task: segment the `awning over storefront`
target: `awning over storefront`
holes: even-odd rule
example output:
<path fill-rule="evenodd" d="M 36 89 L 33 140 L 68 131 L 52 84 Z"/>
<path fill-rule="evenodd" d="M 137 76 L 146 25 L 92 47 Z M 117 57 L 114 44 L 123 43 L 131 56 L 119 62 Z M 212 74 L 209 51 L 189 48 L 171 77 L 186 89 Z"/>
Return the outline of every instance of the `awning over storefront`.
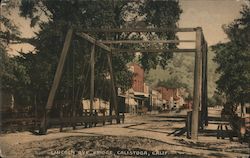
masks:
<path fill-rule="evenodd" d="M 149 94 L 144 93 L 142 92 L 138 92 L 134 91 L 134 95 L 136 96 L 143 97 L 149 97 Z"/>

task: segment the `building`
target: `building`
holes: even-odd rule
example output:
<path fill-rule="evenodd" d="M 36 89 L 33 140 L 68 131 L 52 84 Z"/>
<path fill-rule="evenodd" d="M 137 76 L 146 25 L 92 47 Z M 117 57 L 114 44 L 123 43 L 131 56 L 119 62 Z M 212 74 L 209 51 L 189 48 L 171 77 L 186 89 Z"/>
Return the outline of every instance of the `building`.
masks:
<path fill-rule="evenodd" d="M 129 63 L 129 70 L 134 73 L 132 88 L 135 92 L 140 92 L 144 93 L 144 71 L 141 67 L 141 66 L 135 63 L 131 63 L 130 65 Z"/>
<path fill-rule="evenodd" d="M 238 117 L 240 117 L 242 121 L 241 126 L 241 130 L 245 135 L 245 133 L 250 134 L 250 103 L 246 103 L 244 104 L 240 104 L 237 108 L 236 112 L 237 112 Z"/>
<path fill-rule="evenodd" d="M 94 98 L 93 105 L 93 110 L 101 111 L 99 110 L 104 109 L 108 110 L 106 111 L 106 115 L 109 115 L 110 103 L 107 101 L 103 100 L 99 98 Z M 90 100 L 88 99 L 83 99 L 82 102 L 82 106 L 83 110 L 89 110 L 90 108 Z"/>
<path fill-rule="evenodd" d="M 148 111 L 149 105 L 149 87 L 145 84 L 144 79 L 144 71 L 142 67 L 138 64 L 134 63 L 130 63 L 128 66 L 129 70 L 134 73 L 132 86 L 125 94 L 125 98 L 126 96 L 125 102 L 127 105 L 126 111 L 129 112 L 133 113 L 137 113 L 143 109 L 145 110 L 146 108 Z"/>
<path fill-rule="evenodd" d="M 163 104 L 162 93 L 156 90 L 151 90 L 150 97 L 150 103 L 152 110 L 156 110 L 163 109 L 164 104 L 163 106 Z"/>
<path fill-rule="evenodd" d="M 185 102 L 181 94 L 181 93 L 183 90 L 179 88 L 172 88 L 158 87 L 157 90 L 158 91 L 162 94 L 162 99 L 166 101 L 166 108 L 169 109 L 173 108 L 174 107 L 178 108 L 182 107 L 185 103 Z"/>

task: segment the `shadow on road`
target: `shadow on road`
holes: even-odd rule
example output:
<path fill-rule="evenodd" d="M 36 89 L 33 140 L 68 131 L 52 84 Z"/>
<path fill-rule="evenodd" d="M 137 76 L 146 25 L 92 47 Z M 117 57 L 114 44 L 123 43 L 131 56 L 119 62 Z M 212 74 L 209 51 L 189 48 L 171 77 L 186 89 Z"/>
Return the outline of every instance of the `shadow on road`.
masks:
<path fill-rule="evenodd" d="M 175 123 L 185 122 L 185 120 L 183 119 L 177 120 L 179 119 L 167 119 L 165 120 L 152 120 L 150 121 L 157 122 L 173 122 L 171 123 L 177 122 Z"/>
<path fill-rule="evenodd" d="M 154 116 L 157 118 L 180 118 L 178 119 L 182 118 L 182 119 L 187 117 L 187 115 L 177 115 L 175 116 Z"/>
<path fill-rule="evenodd" d="M 138 128 L 124 127 L 122 128 L 126 128 L 140 131 L 145 131 L 159 133 L 168 134 L 170 133 L 166 132 L 160 131 L 147 129 L 143 128 L 143 129 Z"/>

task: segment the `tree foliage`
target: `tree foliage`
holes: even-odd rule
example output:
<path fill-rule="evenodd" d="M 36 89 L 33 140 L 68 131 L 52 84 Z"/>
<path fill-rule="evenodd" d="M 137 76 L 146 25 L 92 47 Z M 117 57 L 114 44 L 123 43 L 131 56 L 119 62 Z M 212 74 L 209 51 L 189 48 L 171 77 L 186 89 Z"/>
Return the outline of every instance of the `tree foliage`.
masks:
<path fill-rule="evenodd" d="M 1 5 L 1 9 L 0 24 L 1 22 L 0 31 L 0 48 L 2 49 L 1 52 L 4 49 L 6 49 L 6 47 L 9 41 L 8 37 L 12 36 L 16 36 L 20 35 L 20 32 L 18 26 L 12 21 L 10 17 L 11 15 L 11 10 L 16 8 L 18 4 L 18 2 L 16 1 L 4 1 L 2 0 Z"/>
<path fill-rule="evenodd" d="M 40 29 L 36 34 L 33 44 L 36 49 L 34 52 L 22 53 L 20 57 L 16 59 L 22 65 L 24 65 L 31 81 L 26 87 L 28 92 L 36 98 L 38 103 L 44 105 L 48 95 L 53 79 L 68 27 L 73 27 L 77 30 L 88 28 L 116 28 L 127 27 L 131 25 L 136 25 L 132 27 L 139 27 L 139 22 L 148 27 L 165 27 L 176 28 L 181 10 L 177 1 L 173 0 L 165 1 L 143 1 L 133 2 L 122 0 L 84 1 L 79 0 L 21 0 L 20 15 L 27 18 L 31 19 L 31 27 L 38 25 Z M 91 44 L 83 40 L 77 36 L 74 36 L 71 45 L 65 67 L 63 76 L 57 96 L 59 98 L 71 98 L 76 96 L 76 100 L 84 96 L 88 98 L 89 92 L 82 89 L 89 89 L 90 76 L 89 74 L 90 60 L 90 52 Z M 117 84 L 121 87 L 125 89 L 130 87 L 132 83 L 132 78 L 133 74 L 127 70 L 127 63 L 131 62 L 136 57 L 128 53 L 121 54 L 113 54 L 112 59 L 114 72 Z M 102 49 L 96 48 L 96 81 L 96 96 L 102 93 L 106 95 L 110 93 L 109 91 L 101 92 L 100 87 L 108 87 L 107 78 L 108 69 L 106 52 Z M 177 38 L 174 31 L 154 35 L 150 34 L 121 33 L 117 34 L 109 34 L 105 36 L 102 34 L 90 34 L 99 39 L 110 39 L 141 38 L 150 38 L 173 39 Z M 172 53 L 166 53 L 164 52 L 159 55 L 146 54 L 142 56 L 141 63 L 145 69 L 155 68 L 158 64 L 165 68 L 168 60 L 172 57 Z M 124 46 L 116 45 L 117 48 L 128 48 L 128 46 Z M 175 47 L 175 45 L 163 45 L 167 48 Z"/>
<path fill-rule="evenodd" d="M 1 5 L 0 28 L 0 82 L 0 89 L 1 93 L 6 93 L 16 95 L 25 96 L 25 94 L 24 90 L 26 86 L 30 84 L 30 79 L 26 67 L 17 61 L 16 58 L 11 57 L 7 52 L 9 46 L 10 36 L 15 37 L 16 37 L 20 36 L 20 32 L 19 29 L 11 19 L 10 16 L 11 10 L 17 7 L 17 1 L 1 1 Z"/>
<path fill-rule="evenodd" d="M 180 81 L 180 79 L 176 76 L 172 77 L 170 79 L 161 81 L 161 80 L 158 81 L 157 86 L 169 88 L 187 88 L 188 86 L 188 85 Z"/>
<path fill-rule="evenodd" d="M 248 6 L 244 6 L 241 12 L 241 17 L 235 20 L 230 24 L 228 26 L 224 26 L 225 33 L 227 34 L 230 41 L 226 43 L 220 43 L 212 47 L 214 51 L 215 51 L 216 55 L 214 59 L 218 64 L 217 72 L 221 75 L 217 83 L 217 88 L 220 93 L 225 95 L 228 103 L 227 105 L 235 106 L 236 104 L 250 102 L 250 44 L 249 46 L 250 40 L 250 9 Z M 234 107 L 229 109 L 235 109 Z"/>
<path fill-rule="evenodd" d="M 180 9 L 179 2 L 175 0 L 161 1 L 147 1 L 129 2 L 124 0 L 112 1 L 114 0 L 94 1 L 69 0 L 63 1 L 55 0 L 51 1 L 45 0 L 32 1 L 23 0 L 21 7 L 21 15 L 32 19 L 31 24 L 33 27 L 37 22 L 39 25 L 39 20 L 44 14 L 48 20 L 58 24 L 59 23 L 63 23 L 69 25 L 78 25 L 82 28 L 98 28 L 102 27 L 107 28 L 118 28 L 130 26 L 132 24 L 133 27 L 140 27 L 142 22 L 144 27 L 161 27 L 176 28 L 182 10 Z M 159 55 L 146 53 L 146 54 L 142 56 L 141 61 L 142 66 L 146 69 L 155 68 L 158 64 L 165 68 L 168 60 L 172 57 L 172 52 L 163 52 Z M 157 33 L 156 38 L 167 39 L 177 39 L 175 31 L 169 31 L 162 33 Z M 107 38 L 120 39 L 130 37 L 131 34 L 119 34 L 115 36 L 113 35 Z M 162 47 L 171 48 L 176 46 L 172 44 L 166 44 Z M 151 33 L 144 35 L 148 38 L 153 38 Z M 131 60 L 126 54 L 125 59 L 127 58 Z M 137 36 L 141 36 L 141 34 Z M 97 38 L 101 38 L 102 36 Z"/>
<path fill-rule="evenodd" d="M 177 23 L 180 17 L 180 13 L 182 13 L 182 11 L 179 6 L 178 1 L 171 0 L 169 1 L 153 1 L 149 0 L 151 1 L 145 1 L 145 4 L 140 8 L 141 14 L 145 16 L 145 20 L 146 26 L 157 27 L 177 28 Z M 159 65 L 163 68 L 166 68 L 169 59 L 173 58 L 173 53 L 171 52 L 163 52 L 159 55 L 150 53 L 146 53 L 142 56 L 141 61 L 142 66 L 147 70 L 151 69 L 152 68 L 156 68 L 157 65 Z M 167 31 L 169 32 L 158 33 L 156 38 L 165 39 L 177 39 L 176 33 L 172 31 Z M 171 49 L 176 47 L 176 45 L 172 44 L 164 44 L 162 47 L 162 45 L 159 47 L 167 48 Z M 155 38 L 151 33 L 148 38 L 150 39 Z"/>

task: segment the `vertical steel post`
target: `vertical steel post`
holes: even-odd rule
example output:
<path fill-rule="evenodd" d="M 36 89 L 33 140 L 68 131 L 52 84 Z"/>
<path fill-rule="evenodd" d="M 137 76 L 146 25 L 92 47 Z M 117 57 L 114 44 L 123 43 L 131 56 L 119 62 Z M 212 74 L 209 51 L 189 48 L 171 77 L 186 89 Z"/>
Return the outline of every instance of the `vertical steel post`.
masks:
<path fill-rule="evenodd" d="M 111 56 L 108 52 L 107 56 L 108 60 L 108 64 L 110 71 L 110 76 L 111 82 L 112 92 L 111 90 L 113 100 L 114 110 L 115 108 L 116 119 L 117 123 L 120 123 L 120 121 L 118 107 L 117 94 L 115 93 L 117 93 L 115 85 L 114 76 L 112 66 L 112 61 Z"/>
<path fill-rule="evenodd" d="M 94 86 L 95 78 L 95 74 L 94 76 L 95 68 L 95 45 L 96 47 L 95 42 L 92 46 L 91 51 L 91 57 L 90 61 L 91 65 L 91 73 L 90 88 L 90 113 L 91 117 L 93 113 L 93 108 L 94 96 L 94 92 L 95 84 Z"/>
<path fill-rule="evenodd" d="M 49 95 L 46 106 L 44 116 L 41 123 L 40 130 L 40 134 L 46 134 L 47 130 L 47 123 L 49 118 L 48 115 L 53 105 L 53 103 L 58 86 L 60 82 L 63 70 L 70 45 L 73 33 L 73 29 L 71 27 L 67 32 L 65 40 L 63 47 L 63 48 L 59 61 L 54 78 L 53 82 Z"/>
<path fill-rule="evenodd" d="M 206 127 L 208 124 L 208 115 L 207 98 L 207 55 L 208 51 L 207 48 L 207 44 L 204 39 L 204 42 L 202 52 L 202 122 Z"/>
<path fill-rule="evenodd" d="M 205 125 L 208 126 L 208 93 L 207 88 L 208 90 L 207 85 L 207 81 L 208 67 L 208 46 L 206 42 L 206 49 L 205 54 L 206 52 L 205 68 L 205 75 L 206 73 L 205 78 L 205 99 L 206 97 L 205 106 L 206 106 L 205 111 L 205 116 L 206 120 L 205 121 Z"/>
<path fill-rule="evenodd" d="M 194 82 L 194 90 L 193 101 L 192 116 L 192 120 L 191 135 L 191 139 L 196 140 L 198 139 L 198 133 L 199 115 L 200 95 L 201 87 L 201 63 L 202 65 L 201 57 L 202 51 L 201 47 L 202 43 L 202 30 L 199 26 L 196 31 L 196 46 L 195 61 L 195 65 Z"/>
<path fill-rule="evenodd" d="M 71 117 L 75 118 L 76 114 L 76 110 L 75 95 L 75 68 L 74 70 L 75 66 L 75 54 L 74 56 L 75 50 L 75 42 L 73 45 L 72 60 L 72 105 L 71 103 L 72 107 L 72 115 Z M 73 130 L 77 129 L 76 128 L 76 124 L 72 121 L 73 119 L 71 118 Z"/>

